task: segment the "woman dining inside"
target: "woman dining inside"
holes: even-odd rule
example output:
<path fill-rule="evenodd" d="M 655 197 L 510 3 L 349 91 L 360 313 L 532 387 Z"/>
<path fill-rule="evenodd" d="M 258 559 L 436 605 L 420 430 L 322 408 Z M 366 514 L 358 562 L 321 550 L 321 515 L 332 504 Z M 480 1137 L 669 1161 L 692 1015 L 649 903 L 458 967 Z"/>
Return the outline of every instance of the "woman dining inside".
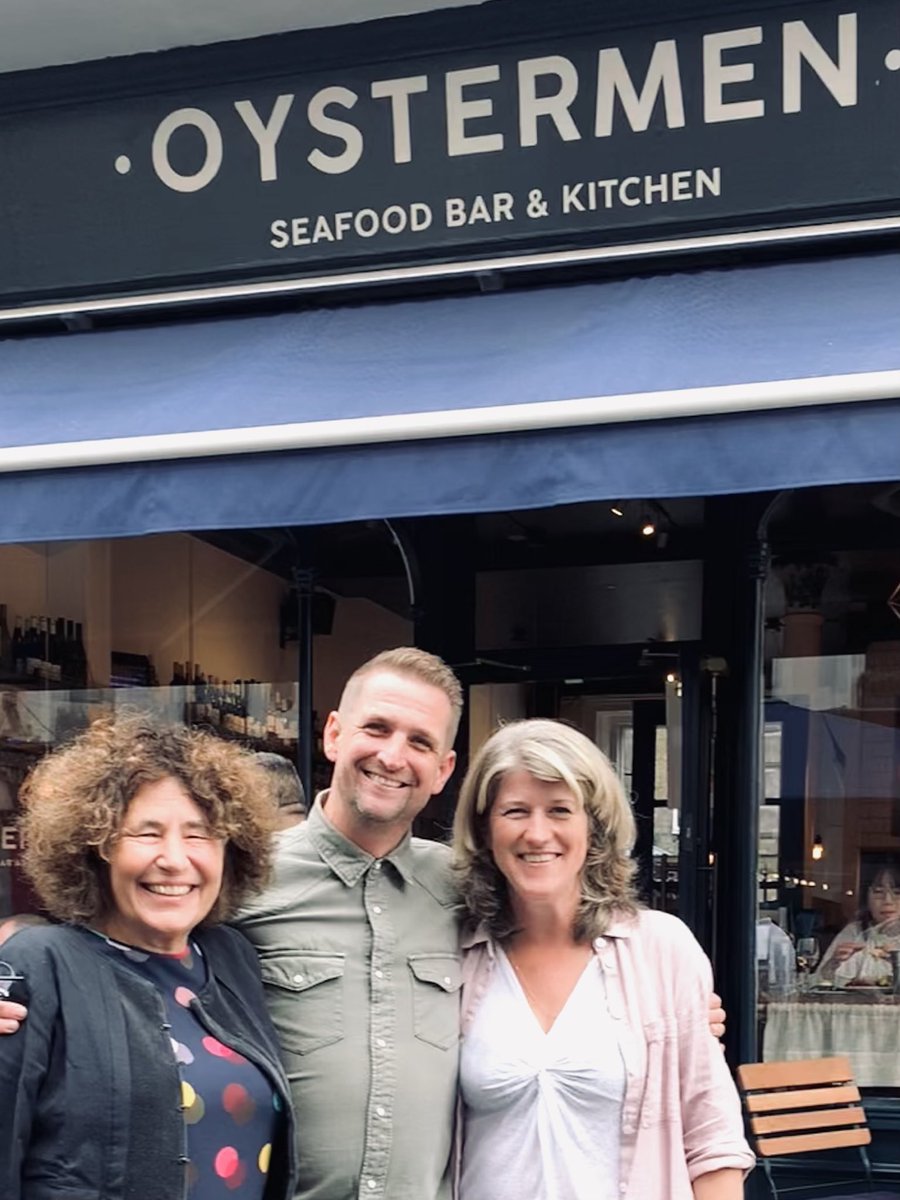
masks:
<path fill-rule="evenodd" d="M 134 1200 L 289 1200 L 293 1193 L 293 1132 L 288 1090 L 264 1001 L 255 953 L 238 932 L 220 925 L 267 877 L 273 812 L 264 776 L 252 755 L 211 735 L 131 716 L 96 722 L 87 732 L 42 760 L 23 785 L 25 868 L 46 911 L 60 924 L 15 933 L 1 951 L 17 983 L 11 997 L 29 1006 L 20 1031 L 0 1039 L 0 1195 L 5 1200 Z"/>
<path fill-rule="evenodd" d="M 884 861 L 870 870 L 867 882 L 864 876 L 862 888 L 864 902 L 856 917 L 837 934 L 824 955 L 815 978 L 817 982 L 830 982 L 837 986 L 885 986 L 892 983 L 891 950 L 900 950 L 900 864 Z"/>
<path fill-rule="evenodd" d="M 745 1142 L 738 1096 L 707 1018 L 712 969 L 687 927 L 669 914 L 642 909 L 633 889 L 635 823 L 620 783 L 607 759 L 584 734 L 552 720 L 527 720 L 506 725 L 493 735 L 475 757 L 462 788 L 454 826 L 454 850 L 470 926 L 463 940 L 462 1050 L 456 1181 L 456 1200 L 692 1200 L 740 1200 L 744 1177 L 756 1160 Z"/>

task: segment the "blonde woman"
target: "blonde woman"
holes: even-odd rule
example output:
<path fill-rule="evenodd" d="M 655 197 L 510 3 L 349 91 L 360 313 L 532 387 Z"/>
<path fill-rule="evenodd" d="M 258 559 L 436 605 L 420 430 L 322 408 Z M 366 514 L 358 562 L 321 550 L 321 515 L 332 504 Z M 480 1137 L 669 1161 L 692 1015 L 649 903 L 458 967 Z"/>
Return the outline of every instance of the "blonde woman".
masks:
<path fill-rule="evenodd" d="M 454 828 L 455 858 L 471 926 L 464 940 L 460 1125 L 456 1171 L 457 1200 L 699 1200 L 739 1200 L 754 1157 L 744 1139 L 738 1096 L 707 1018 L 712 979 L 709 963 L 687 927 L 673 916 L 640 908 L 632 888 L 635 822 L 618 779 L 603 754 L 582 734 L 555 721 L 533 720 L 509 724 L 493 735 L 476 756 L 463 785 Z"/>

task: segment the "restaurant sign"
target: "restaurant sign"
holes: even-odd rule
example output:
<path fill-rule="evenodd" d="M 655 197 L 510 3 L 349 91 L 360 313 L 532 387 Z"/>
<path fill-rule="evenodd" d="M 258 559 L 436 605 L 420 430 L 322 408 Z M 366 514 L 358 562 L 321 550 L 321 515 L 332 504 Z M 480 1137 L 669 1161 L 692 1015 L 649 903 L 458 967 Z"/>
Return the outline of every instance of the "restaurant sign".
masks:
<path fill-rule="evenodd" d="M 612 244 L 900 213 L 900 10 L 888 0 L 867 0 L 866 6 L 826 3 L 765 10 L 763 16 L 716 17 L 500 47 L 473 48 L 393 63 L 184 89 L 181 93 L 10 113 L 0 125 L 0 215 L 6 235 L 0 242 L 0 295 L 10 301 L 151 288 L 178 282 L 210 282 L 344 271 L 356 268 Z"/>

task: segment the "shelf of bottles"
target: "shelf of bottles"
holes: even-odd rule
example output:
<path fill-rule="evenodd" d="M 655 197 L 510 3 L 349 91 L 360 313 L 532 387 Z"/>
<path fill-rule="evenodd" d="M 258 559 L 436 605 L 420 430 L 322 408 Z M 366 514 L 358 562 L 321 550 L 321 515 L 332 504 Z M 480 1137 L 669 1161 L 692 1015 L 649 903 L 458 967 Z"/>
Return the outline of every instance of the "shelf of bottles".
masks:
<path fill-rule="evenodd" d="M 253 679 L 226 681 L 212 675 L 206 676 L 196 663 L 192 674 L 188 664 L 175 663 L 168 691 L 172 719 L 180 719 L 189 724 L 212 728 L 224 734 L 259 743 L 291 743 L 297 740 L 297 683 L 264 683 Z"/>
<path fill-rule="evenodd" d="M 294 753 L 298 728 L 298 691 L 296 682 L 275 683 L 246 680 L 228 681 L 204 674 L 198 665 L 175 663 L 169 686 L 160 686 L 149 657 L 127 656 L 144 664 L 139 683 L 119 676 L 107 687 L 90 687 L 80 625 L 61 619 L 53 623 L 37 618 L 15 623 L 14 631 L 2 644 L 3 655 L 0 680 L 0 744 L 8 748 L 53 747 L 100 717 L 119 710 L 145 710 L 164 720 L 208 728 L 253 747 Z M 0 630 L 8 628 L 4 607 L 0 604 Z"/>
<path fill-rule="evenodd" d="M 11 628 L 6 604 L 0 604 L 0 676 L 4 682 L 20 686 L 80 688 L 87 686 L 87 663 L 81 623 L 65 617 L 27 616 L 15 615 Z"/>

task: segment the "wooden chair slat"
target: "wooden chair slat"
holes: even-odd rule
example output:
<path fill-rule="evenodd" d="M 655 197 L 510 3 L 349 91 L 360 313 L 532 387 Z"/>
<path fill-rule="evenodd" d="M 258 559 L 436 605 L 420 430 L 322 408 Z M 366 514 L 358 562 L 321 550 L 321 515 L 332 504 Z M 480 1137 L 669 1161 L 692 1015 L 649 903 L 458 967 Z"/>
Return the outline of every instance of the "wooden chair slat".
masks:
<path fill-rule="evenodd" d="M 836 1056 L 822 1059 L 745 1064 L 738 1067 L 738 1076 L 741 1086 L 746 1090 L 753 1090 L 833 1083 L 846 1083 L 853 1080 L 853 1073 L 847 1056 Z"/>
<path fill-rule="evenodd" d="M 871 1134 L 867 1127 L 847 1130 L 838 1130 L 821 1133 L 812 1133 L 789 1136 L 763 1137 L 757 1139 L 757 1151 L 761 1156 L 770 1157 L 817 1150 L 866 1145 L 871 1144 Z"/>
<path fill-rule="evenodd" d="M 860 1093 L 855 1084 L 850 1084 L 843 1086 L 800 1090 L 745 1094 L 745 1104 L 750 1113 L 832 1106 L 860 1102 Z"/>
<path fill-rule="evenodd" d="M 773 1116 L 752 1117 L 751 1128 L 757 1136 L 775 1133 L 784 1133 L 804 1130 L 825 1129 L 854 1125 L 866 1125 L 865 1111 L 860 1106 L 842 1109 L 792 1113 Z"/>
<path fill-rule="evenodd" d="M 772 1173 L 778 1166 L 768 1160 L 794 1155 L 856 1147 L 870 1189 L 872 1182 L 872 1171 L 865 1147 L 872 1143 L 864 1108 L 846 1055 L 828 1058 L 740 1065 L 736 1071 L 758 1160 L 764 1162 L 773 1198 L 778 1194 Z"/>

